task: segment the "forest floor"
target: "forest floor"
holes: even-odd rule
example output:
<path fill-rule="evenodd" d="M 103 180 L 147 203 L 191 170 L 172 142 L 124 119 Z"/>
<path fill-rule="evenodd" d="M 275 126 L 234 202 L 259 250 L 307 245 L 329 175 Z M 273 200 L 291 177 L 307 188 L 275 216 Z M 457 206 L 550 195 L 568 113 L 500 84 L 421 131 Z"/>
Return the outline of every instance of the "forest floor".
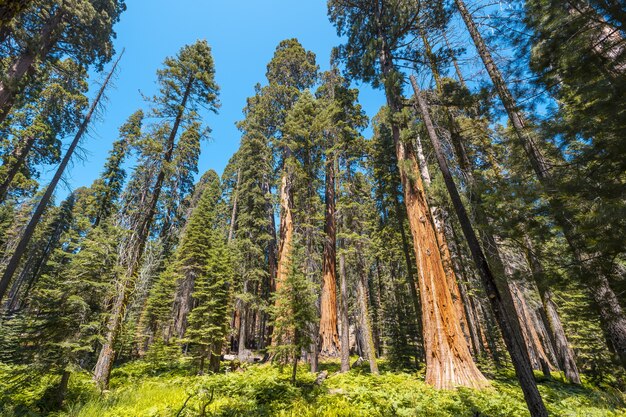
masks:
<path fill-rule="evenodd" d="M 174 369 L 160 369 L 153 363 L 139 361 L 123 365 L 113 371 L 110 390 L 101 395 L 96 391 L 87 373 L 73 374 L 63 410 L 54 412 L 42 410 L 43 399 L 59 379 L 52 376 L 40 379 L 22 377 L 29 372 L 26 368 L 19 379 L 16 375 L 17 369 L 0 365 L 0 416 L 114 417 L 237 416 L 426 416 L 510 417 L 528 416 L 522 394 L 512 373 L 502 371 L 488 375 L 492 380 L 492 387 L 484 390 L 459 389 L 454 391 L 438 391 L 424 383 L 422 373 L 392 372 L 386 369 L 386 364 L 381 362 L 381 376 L 371 375 L 365 364 L 345 374 L 338 373 L 339 363 L 325 362 L 320 365 L 320 371 L 328 371 L 328 377 L 318 386 L 315 374 L 310 373 L 303 364 L 299 369 L 296 385 L 290 383 L 290 368 L 267 364 L 249 365 L 237 371 L 203 376 L 190 376 L 191 368 L 187 362 Z M 553 379 L 539 378 L 539 388 L 552 416 L 626 416 L 626 397 L 620 391 L 585 384 L 579 387 L 565 383 L 557 377 Z M 21 381 L 21 388 L 16 390 L 14 382 Z"/>

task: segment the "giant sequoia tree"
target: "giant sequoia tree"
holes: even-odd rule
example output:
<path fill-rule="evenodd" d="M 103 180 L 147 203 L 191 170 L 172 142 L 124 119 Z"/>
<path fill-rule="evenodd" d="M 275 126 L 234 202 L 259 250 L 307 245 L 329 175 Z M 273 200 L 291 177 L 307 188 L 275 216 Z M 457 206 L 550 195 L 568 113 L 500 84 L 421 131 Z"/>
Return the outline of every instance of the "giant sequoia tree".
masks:
<path fill-rule="evenodd" d="M 277 262 L 276 291 L 278 291 L 285 280 L 291 268 L 290 261 L 294 228 L 293 210 L 294 206 L 293 186 L 295 165 L 294 151 L 289 140 L 279 128 L 283 125 L 287 114 L 298 98 L 303 90 L 311 86 L 314 82 L 317 75 L 317 67 L 314 54 L 304 49 L 296 39 L 284 40 L 278 45 L 274 57 L 267 66 L 268 90 L 273 102 L 272 117 L 278 128 L 276 132 L 276 149 L 280 149 L 280 156 L 282 160 L 282 172 L 280 182 L 280 222 L 279 229 L 280 239 Z M 280 303 L 279 297 L 276 302 Z"/>
<path fill-rule="evenodd" d="M 442 388 L 458 385 L 481 386 L 487 382 L 474 363 L 462 333 L 459 320 L 453 308 L 452 298 L 446 279 L 433 222 L 425 195 L 418 164 L 412 144 L 399 136 L 401 127 L 395 119 L 392 125 L 393 136 L 404 194 L 404 199 L 414 243 L 415 254 L 418 266 L 418 282 L 422 304 L 422 318 L 427 367 L 427 381 Z M 412 3 L 400 1 L 394 2 L 331 2 L 329 4 L 329 17 L 335 24 L 339 35 L 347 35 L 348 39 L 341 49 L 341 55 L 351 76 L 370 82 L 377 86 L 384 86 L 387 101 L 393 117 L 402 111 L 401 73 L 394 66 L 394 51 L 414 27 L 418 12 Z M 373 49 L 375 54 L 364 52 Z"/>

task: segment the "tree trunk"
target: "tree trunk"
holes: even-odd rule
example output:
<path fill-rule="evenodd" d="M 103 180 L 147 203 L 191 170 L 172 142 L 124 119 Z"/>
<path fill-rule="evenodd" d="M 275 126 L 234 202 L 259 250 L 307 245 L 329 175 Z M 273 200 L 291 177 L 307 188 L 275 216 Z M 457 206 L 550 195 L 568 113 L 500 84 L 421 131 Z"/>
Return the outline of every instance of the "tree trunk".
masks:
<path fill-rule="evenodd" d="M 450 250 L 455 254 L 450 256 L 454 263 L 455 270 L 459 272 L 460 278 L 458 282 L 458 289 L 467 320 L 468 332 L 470 336 L 471 343 L 470 345 L 475 356 L 479 356 L 484 352 L 484 348 L 481 342 L 479 326 L 480 326 L 473 300 L 466 287 L 467 281 L 467 273 L 462 260 L 462 254 L 454 235 L 453 226 L 449 225 L 451 231 L 452 239 L 450 242 Z"/>
<path fill-rule="evenodd" d="M 116 282 L 116 291 L 112 310 L 106 327 L 105 342 L 100 352 L 94 372 L 94 379 L 101 389 L 106 389 L 108 386 L 110 374 L 115 356 L 114 348 L 121 329 L 122 321 L 133 285 L 140 266 L 141 260 L 154 218 L 165 177 L 166 165 L 170 163 L 173 157 L 176 136 L 195 80 L 193 76 L 190 76 L 184 91 L 179 110 L 166 143 L 164 157 L 152 193 L 145 216 L 141 219 L 138 227 L 130 239 L 126 257 L 122 259 L 123 272 L 124 276 Z"/>
<path fill-rule="evenodd" d="M 275 283 L 275 291 L 278 292 L 282 287 L 287 279 L 290 269 L 290 261 L 294 231 L 293 216 L 292 174 L 289 166 L 285 166 L 281 181 L 280 198 L 281 211 L 280 220 L 280 239 L 278 251 L 277 272 Z M 286 148 L 285 157 L 285 164 L 289 164 L 288 159 L 291 158 L 291 151 Z M 286 343 L 286 340 L 280 341 L 273 337 L 272 342 L 272 346 L 276 346 L 280 343 Z M 278 296 L 275 301 L 275 305 L 279 306 L 282 302 Z M 284 337 L 291 338 L 289 330 Z M 276 321 L 280 321 L 282 317 L 276 317 Z"/>
<path fill-rule="evenodd" d="M 62 176 L 85 132 L 111 78 L 124 52 L 122 52 L 113 66 L 100 89 L 63 158 L 44 194 L 38 204 L 14 252 L 9 261 L 0 281 L 0 302 L 5 294 L 9 284 L 19 265 L 21 259 L 45 210 Z"/>
<path fill-rule="evenodd" d="M 463 302 L 461 298 L 456 275 L 453 268 L 453 264 L 445 233 L 445 211 L 442 207 L 431 206 L 430 210 L 437 238 L 441 258 L 446 276 L 448 287 L 450 290 L 453 304 L 457 314 L 468 347 L 471 347 L 471 342 L 468 330 L 467 320 L 465 313 Z M 426 189 L 430 187 L 431 181 L 431 177 L 421 142 L 421 138 L 417 134 L 416 139 L 416 155 L 422 178 Z"/>
<path fill-rule="evenodd" d="M 205 354 L 203 354 L 200 358 L 199 370 L 198 371 L 197 375 L 201 375 L 200 376 L 204 374 L 204 370 Z"/>
<path fill-rule="evenodd" d="M 24 164 L 28 154 L 31 150 L 35 142 L 35 136 L 29 136 L 24 139 L 23 143 L 18 144 L 18 146 L 12 153 L 10 157 L 10 164 L 5 177 L 0 184 L 0 203 L 4 202 L 7 196 L 9 188 L 13 180 Z"/>
<path fill-rule="evenodd" d="M 516 309 L 522 325 L 522 334 L 526 344 L 532 368 L 543 372 L 544 376 L 551 377 L 551 367 L 546 353 L 544 350 L 535 325 L 535 318 L 529 308 L 525 299 L 524 293 L 513 280 L 508 284 L 511 288 Z"/>
<path fill-rule="evenodd" d="M 210 371 L 214 373 L 218 373 L 220 369 L 220 356 L 222 348 L 222 342 L 218 342 L 213 345 L 211 349 L 209 361 L 209 365 Z"/>
<path fill-rule="evenodd" d="M 67 394 L 68 387 L 71 374 L 70 370 L 64 369 L 62 373 L 61 378 L 56 390 L 54 402 L 54 408 L 58 409 L 62 407 L 64 401 Z"/>
<path fill-rule="evenodd" d="M 410 228 L 413 236 L 421 299 L 424 345 L 426 356 L 426 381 L 438 388 L 452 388 L 457 386 L 480 387 L 487 385 L 487 380 L 477 368 L 470 353 L 454 308 L 444 269 L 428 204 L 426 199 L 418 165 L 412 145 L 401 141 L 399 125 L 392 123 L 392 130 Z M 382 34 L 378 34 L 381 45 L 379 60 L 384 78 L 392 77 L 395 71 L 391 54 Z M 393 113 L 398 113 L 403 109 L 400 101 L 392 87 L 385 84 L 388 105 Z"/>
<path fill-rule="evenodd" d="M 184 276 L 179 285 L 175 297 L 173 308 L 173 322 L 174 330 L 178 338 L 183 338 L 187 327 L 187 317 L 193 306 L 193 300 L 192 295 L 195 283 L 195 277 L 191 276 Z"/>
<path fill-rule="evenodd" d="M 295 385 L 296 381 L 297 372 L 298 356 L 297 354 L 294 354 L 293 359 L 293 363 L 291 381 L 292 385 Z"/>
<path fill-rule="evenodd" d="M 349 323 L 348 300 L 348 286 L 347 282 L 344 247 L 344 242 L 342 238 L 340 241 L 339 268 L 340 280 L 340 289 L 341 301 L 340 308 L 341 330 L 341 373 L 350 371 L 350 354 Z"/>
<path fill-rule="evenodd" d="M 234 237 L 237 209 L 238 198 L 239 188 L 241 177 L 241 168 L 239 168 L 237 172 L 237 176 L 236 185 L 233 194 L 232 210 L 229 230 L 228 239 L 228 243 L 230 244 Z"/>
<path fill-rule="evenodd" d="M 320 356 L 333 358 L 340 356 L 340 346 L 338 330 L 336 289 L 336 236 L 335 197 L 335 158 L 328 158 L 326 165 L 325 206 L 326 206 L 324 231 L 325 235 L 323 253 L 323 275 L 320 299 L 320 324 L 319 328 L 320 344 Z"/>
<path fill-rule="evenodd" d="M 575 360 L 575 356 L 567 338 L 552 292 L 547 284 L 544 270 L 535 252 L 530 237 L 526 235 L 525 240 L 527 248 L 527 258 L 532 270 L 543 305 L 550 330 L 558 363 L 560 368 L 564 373 L 566 378 L 571 382 L 575 384 L 581 384 L 580 375 Z"/>
<path fill-rule="evenodd" d="M 530 412 L 533 417 L 547 417 L 547 411 L 537 387 L 527 354 L 519 334 L 520 324 L 516 316 L 510 318 L 506 312 L 506 306 L 487 261 L 477 238 L 450 172 L 429 114 L 428 108 L 412 77 L 412 82 L 422 117 L 432 143 L 435 154 L 447 188 L 460 223 L 488 296 L 491 302 L 492 308 L 500 326 L 504 340 L 510 354 Z"/>
<path fill-rule="evenodd" d="M 357 296 L 359 305 L 362 336 L 363 340 L 363 348 L 368 359 L 371 373 L 378 376 L 379 372 L 376 360 L 376 351 L 373 338 L 371 319 L 369 312 L 367 282 L 366 270 L 364 266 L 364 261 L 361 255 L 362 250 L 357 243 L 356 247 L 357 255 L 358 280 L 357 278 Z"/>
<path fill-rule="evenodd" d="M 61 7 L 60 9 L 52 13 L 37 36 L 37 42 L 27 48 L 9 67 L 6 74 L 5 81 L 0 81 L 0 123 L 4 122 L 14 104 L 15 98 L 24 88 L 22 82 L 25 76 L 34 70 L 34 66 L 35 62 L 44 60 L 56 43 L 58 38 L 65 12 Z"/>
<path fill-rule="evenodd" d="M 555 185 L 555 180 L 549 166 L 531 134 L 527 131 L 522 113 L 508 88 L 463 0 L 454 0 L 457 6 L 472 38 L 478 52 L 505 108 L 514 130 L 527 155 L 531 165 L 535 173 L 546 193 L 556 222 L 560 226 L 580 268 L 580 272 L 600 313 L 600 318 L 603 329 L 623 366 L 626 367 L 626 316 L 618 300 L 617 296 L 610 286 L 609 281 L 603 268 L 594 261 L 595 255 L 588 253 L 585 247 L 584 238 L 579 235 L 572 221 L 572 216 L 559 198 Z"/>

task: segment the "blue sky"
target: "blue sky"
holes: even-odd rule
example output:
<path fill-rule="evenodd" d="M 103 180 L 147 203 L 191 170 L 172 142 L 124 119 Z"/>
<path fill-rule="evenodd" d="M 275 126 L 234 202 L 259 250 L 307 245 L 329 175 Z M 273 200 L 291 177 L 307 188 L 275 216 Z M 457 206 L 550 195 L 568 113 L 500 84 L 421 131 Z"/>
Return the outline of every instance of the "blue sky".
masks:
<path fill-rule="evenodd" d="M 114 86 L 108 90 L 106 111 L 91 127 L 91 135 L 82 144 L 87 151 L 85 161 L 77 161 L 66 177 L 68 186 L 72 188 L 90 184 L 99 175 L 112 143 L 117 137 L 118 128 L 133 111 L 145 105 L 141 94 L 149 96 L 155 92 L 156 72 L 165 57 L 175 55 L 181 46 L 205 38 L 212 47 L 216 68 L 216 79 L 221 88 L 220 100 L 222 105 L 218 115 L 208 114 L 204 121 L 212 128 L 211 140 L 203 145 L 199 166 L 200 174 L 211 168 L 220 173 L 238 146 L 240 135 L 234 123 L 241 119 L 246 97 L 252 96 L 256 82 L 265 83 L 265 70 L 277 44 L 283 39 L 295 37 L 308 49 L 313 51 L 322 70 L 328 68 L 331 48 L 341 43 L 326 15 L 326 2 L 322 0 L 249 0 L 229 1 L 207 0 L 127 0 L 127 10 L 116 27 L 118 36 L 115 43 L 118 52 L 126 48 Z M 360 102 L 371 118 L 384 102 L 383 92 L 360 84 Z M 93 91 L 101 76 L 94 73 L 91 80 Z M 62 197 L 68 192 L 58 189 L 58 196 Z"/>

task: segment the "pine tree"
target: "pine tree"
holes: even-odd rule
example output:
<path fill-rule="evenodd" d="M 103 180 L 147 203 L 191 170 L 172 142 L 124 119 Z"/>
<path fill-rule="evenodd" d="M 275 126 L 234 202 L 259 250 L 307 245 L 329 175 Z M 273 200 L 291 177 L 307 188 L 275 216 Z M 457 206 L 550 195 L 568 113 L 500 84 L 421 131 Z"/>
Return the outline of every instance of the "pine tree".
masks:
<path fill-rule="evenodd" d="M 205 106 L 211 110 L 216 111 L 218 104 L 217 100 L 218 88 L 214 80 L 214 66 L 210 48 L 205 41 L 199 41 L 194 44 L 183 47 L 176 57 L 165 59 L 165 68 L 157 72 L 161 93 L 153 98 L 155 115 L 172 120 L 172 125 L 166 124 L 155 130 L 157 140 L 161 140 L 162 153 L 157 160 L 160 164 L 150 192 L 145 186 L 142 194 L 147 197 L 140 206 L 140 213 L 136 222 L 133 226 L 132 234 L 126 243 L 127 249 L 124 257 L 121 261 L 124 272 L 118 280 L 117 290 L 106 332 L 106 341 L 101 350 L 94 378 L 102 388 L 107 387 L 114 356 L 115 343 L 120 331 L 123 314 L 128 302 L 128 297 L 140 266 L 141 258 L 157 212 L 157 208 L 167 173 L 176 168 L 172 164 L 175 154 L 179 129 L 182 123 L 192 123 L 192 135 L 199 135 L 199 130 L 196 122 L 199 106 Z"/>
<path fill-rule="evenodd" d="M 111 217 L 114 212 L 115 205 L 122 191 L 126 174 L 122 166 L 131 148 L 141 136 L 141 128 L 144 115 L 143 111 L 139 110 L 131 115 L 127 121 L 119 128 L 120 138 L 115 142 L 107 160 L 100 178 L 91 186 L 92 192 L 95 193 L 93 226 L 98 227 L 101 222 Z"/>
<path fill-rule="evenodd" d="M 279 45 L 272 60 L 268 65 L 267 77 L 269 82 L 269 93 L 276 103 L 273 116 L 277 122 L 276 126 L 282 126 L 287 114 L 303 90 L 312 85 L 317 75 L 317 67 L 314 54 L 304 49 L 296 39 L 282 41 Z M 279 142 L 275 145 L 280 151 L 282 159 L 282 171 L 280 183 L 280 241 L 278 251 L 277 274 L 275 286 L 278 292 L 290 269 L 289 262 L 294 230 L 293 209 L 294 211 L 293 190 L 295 163 L 293 154 L 294 150 L 289 145 L 279 127 L 277 131 Z M 289 72 L 283 69 L 289 67 Z M 278 297 L 275 301 L 280 302 Z"/>
<path fill-rule="evenodd" d="M 304 243 L 299 241 L 300 236 L 296 236 L 288 264 L 291 269 L 282 285 L 278 289 L 274 295 L 275 301 L 272 311 L 272 315 L 274 327 L 273 338 L 276 341 L 269 350 L 273 352 L 275 360 L 285 363 L 291 362 L 293 367 L 291 381 L 295 385 L 297 373 L 297 365 L 302 351 L 308 350 L 311 345 L 311 339 L 310 324 L 317 320 L 317 315 L 315 309 L 315 296 L 312 290 L 312 283 L 307 279 L 307 275 L 303 268 L 303 249 Z"/>
<path fill-rule="evenodd" d="M 39 77 L 28 88 L 28 103 L 10 115 L 4 124 L 6 128 L 3 150 L 3 161 L 0 186 L 0 202 L 5 201 L 10 190 L 13 195 L 27 193 L 38 176 L 37 165 L 57 163 L 61 155 L 60 140 L 79 127 L 80 116 L 87 106 L 87 98 L 83 95 L 87 92 L 86 71 L 80 66 L 68 58 L 53 65 L 47 66 Z"/>
<path fill-rule="evenodd" d="M 118 21 L 121 14 L 125 9 L 123 0 L 97 1 L 85 0 L 69 3 L 46 0 L 38 0 L 35 5 L 20 17 L 20 21 L 28 24 L 16 26 L 12 33 L 18 45 L 25 45 L 13 53 L 3 69 L 3 76 L 0 80 L 0 122 L 4 121 L 14 106 L 21 107 L 21 95 L 30 81 L 30 74 L 36 73 L 40 63 L 52 62 L 62 56 L 71 58 L 80 65 L 87 68 L 92 65 L 99 71 L 115 55 L 111 40 L 116 36 L 112 26 Z"/>
<path fill-rule="evenodd" d="M 191 286 L 194 306 L 189 313 L 185 334 L 185 341 L 189 343 L 191 349 L 200 360 L 199 373 L 203 374 L 205 358 L 209 360 L 211 370 L 217 372 L 219 368 L 219 357 L 227 332 L 227 323 L 230 307 L 230 287 L 232 282 L 233 270 L 230 252 L 223 229 L 218 218 L 218 203 L 220 196 L 220 187 L 218 175 L 213 171 L 212 177 L 201 197 L 197 207 L 192 214 L 180 245 L 176 263 L 183 276 L 178 285 Z"/>
<path fill-rule="evenodd" d="M 537 136 L 528 125 L 526 118 L 506 83 L 472 17 L 464 2 L 460 0 L 454 0 L 459 11 L 503 105 L 519 141 L 523 146 L 531 166 L 546 194 L 554 217 L 563 232 L 580 268 L 580 276 L 584 278 L 590 289 L 590 293 L 598 307 L 605 332 L 623 365 L 626 364 L 626 316 L 610 283 L 607 271 L 603 264 L 597 265 L 596 256 L 591 251 L 585 235 L 579 229 L 572 211 L 563 202 L 558 190 L 558 181 L 554 171 L 537 141 Z"/>
<path fill-rule="evenodd" d="M 87 129 L 104 93 L 121 58 L 121 54 L 105 79 L 88 111 L 82 121 L 79 128 L 54 175 L 35 210 L 31 219 L 26 227 L 12 256 L 7 265 L 0 282 L 0 300 L 4 297 L 6 290 L 18 267 L 21 259 L 31 239 L 35 229 L 61 178 L 75 151 Z"/>

